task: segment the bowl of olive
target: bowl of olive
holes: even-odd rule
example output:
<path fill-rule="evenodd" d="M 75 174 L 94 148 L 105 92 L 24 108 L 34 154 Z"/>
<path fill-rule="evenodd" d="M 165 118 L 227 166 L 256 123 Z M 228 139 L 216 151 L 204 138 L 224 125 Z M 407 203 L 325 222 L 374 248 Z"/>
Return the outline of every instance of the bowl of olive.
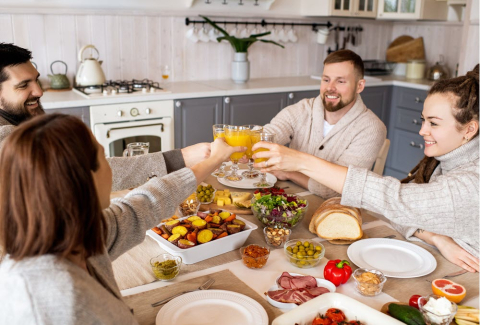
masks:
<path fill-rule="evenodd" d="M 197 200 L 202 204 L 208 204 L 212 203 L 215 196 L 216 189 L 211 186 L 213 185 L 208 184 L 206 185 L 198 185 L 196 192 Z"/>
<path fill-rule="evenodd" d="M 325 248 L 321 243 L 317 243 L 304 239 L 294 239 L 287 241 L 284 245 L 284 251 L 287 258 L 290 263 L 295 266 L 301 268 L 310 268 L 315 266 L 319 264 L 320 260 L 324 257 L 325 253 Z"/>

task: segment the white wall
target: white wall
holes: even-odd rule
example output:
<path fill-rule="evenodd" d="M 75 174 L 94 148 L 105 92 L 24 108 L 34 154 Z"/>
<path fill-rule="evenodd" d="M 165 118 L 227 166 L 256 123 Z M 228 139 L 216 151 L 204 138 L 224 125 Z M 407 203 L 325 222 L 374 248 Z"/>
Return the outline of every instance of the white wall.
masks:
<path fill-rule="evenodd" d="M 69 68 L 68 75 L 72 79 L 78 67 L 77 54 L 80 48 L 87 44 L 94 44 L 100 52 L 100 59 L 104 61 L 103 68 L 108 79 L 119 79 L 148 78 L 160 81 L 161 65 L 167 64 L 172 67 L 172 81 L 180 81 L 226 79 L 230 78 L 230 64 L 233 54 L 230 44 L 204 43 L 193 43 L 185 39 L 184 34 L 190 26 L 185 26 L 185 16 L 133 15 L 35 14 L 0 14 L 0 41 L 14 43 L 32 50 L 35 61 L 42 76 L 42 83 L 48 84 L 46 77 L 50 72 L 50 63 L 59 59 L 65 61 Z M 275 20 L 279 22 L 325 22 L 329 19 L 332 23 L 351 24 L 359 24 L 364 28 L 361 45 L 355 47 L 347 45 L 364 59 L 384 59 L 387 46 L 397 36 L 407 34 L 415 37 L 424 36 L 428 62 L 432 64 L 436 61 L 439 53 L 444 53 L 449 67 L 452 73 L 458 60 L 458 50 L 462 29 L 462 25 L 452 25 L 410 22 L 404 23 L 370 20 L 351 20 L 336 18 L 322 18 L 318 19 Z M 249 50 L 252 78 L 295 76 L 317 74 L 321 72 L 328 46 L 334 47 L 333 32 L 325 46 L 316 43 L 316 34 L 308 27 L 294 27 L 299 37 L 298 43 L 286 43 L 285 50 L 270 44 L 256 43 Z M 60 64 L 56 73 L 62 72 Z"/>

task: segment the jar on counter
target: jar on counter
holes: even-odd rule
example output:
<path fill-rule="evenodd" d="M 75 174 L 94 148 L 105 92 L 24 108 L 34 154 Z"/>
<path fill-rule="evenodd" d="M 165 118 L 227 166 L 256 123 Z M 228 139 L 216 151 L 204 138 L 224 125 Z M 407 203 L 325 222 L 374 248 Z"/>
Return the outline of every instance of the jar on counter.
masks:
<path fill-rule="evenodd" d="M 407 62 L 406 77 L 408 79 L 423 79 L 425 75 L 425 60 L 408 60 Z"/>

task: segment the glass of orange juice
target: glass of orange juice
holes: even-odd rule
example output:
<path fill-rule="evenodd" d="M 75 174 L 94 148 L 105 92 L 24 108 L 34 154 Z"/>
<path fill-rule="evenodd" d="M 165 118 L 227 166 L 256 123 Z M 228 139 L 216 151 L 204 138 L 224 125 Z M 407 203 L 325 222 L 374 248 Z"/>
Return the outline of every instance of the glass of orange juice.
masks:
<path fill-rule="evenodd" d="M 273 133 L 262 132 L 258 132 L 251 135 L 252 143 L 252 145 L 261 141 L 274 143 L 274 138 L 275 137 Z M 268 182 L 266 178 L 266 173 L 261 173 L 261 178 L 259 182 L 252 184 L 256 187 L 263 188 L 268 188 L 273 186 L 274 184 Z M 254 160 L 256 164 L 257 163 L 263 162 L 269 160 L 266 158 L 258 158 Z M 253 152 L 254 154 L 263 151 L 270 151 L 267 149 L 263 148 L 259 148 Z"/>
<path fill-rule="evenodd" d="M 239 126 L 227 125 L 224 130 L 225 130 L 225 139 L 227 143 L 231 146 L 240 146 L 251 147 L 251 141 L 250 137 L 249 130 L 244 127 Z M 243 156 L 246 152 L 234 152 L 230 157 L 233 163 L 231 169 L 232 173 L 224 178 L 231 181 L 240 181 L 244 178 L 238 174 L 238 162 Z"/>
<path fill-rule="evenodd" d="M 259 176 L 259 172 L 258 171 L 253 169 L 253 164 L 254 162 L 252 158 L 253 153 L 251 149 L 252 149 L 253 143 L 254 142 L 251 142 L 249 147 L 247 147 L 246 155 L 249 160 L 248 162 L 248 166 L 249 170 L 242 173 L 242 176 L 246 178 L 251 179 L 255 178 Z M 251 141 L 252 141 L 252 136 L 254 133 L 258 133 L 263 131 L 263 127 L 258 125 L 244 125 L 243 127 L 249 130 Z"/>
<path fill-rule="evenodd" d="M 215 124 L 212 126 L 213 132 L 213 137 L 214 141 L 218 138 L 225 138 L 225 130 L 224 130 L 226 126 L 225 124 Z M 219 169 L 218 169 L 212 173 L 212 176 L 221 178 L 226 176 L 225 168 L 227 163 L 223 162 L 222 163 Z"/>

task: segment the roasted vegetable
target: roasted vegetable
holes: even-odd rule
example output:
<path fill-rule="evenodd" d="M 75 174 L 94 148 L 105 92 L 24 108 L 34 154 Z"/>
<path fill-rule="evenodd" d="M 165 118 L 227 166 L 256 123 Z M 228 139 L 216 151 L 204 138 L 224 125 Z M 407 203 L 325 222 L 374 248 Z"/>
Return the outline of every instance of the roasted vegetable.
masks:
<path fill-rule="evenodd" d="M 224 219 L 224 222 L 229 222 L 233 221 L 236 217 L 236 216 L 235 214 L 231 214 L 228 218 Z"/>
<path fill-rule="evenodd" d="M 171 232 L 167 229 L 165 225 L 162 225 L 159 227 L 160 229 L 163 233 L 164 234 L 168 235 L 167 239 L 170 235 L 171 237 Z"/>
<path fill-rule="evenodd" d="M 220 216 L 222 220 L 224 220 L 230 216 L 231 215 L 230 212 L 224 211 L 222 212 L 220 212 L 219 215 Z"/>
<path fill-rule="evenodd" d="M 152 230 L 159 235 L 163 235 L 161 234 L 163 233 L 161 229 L 157 227 L 153 227 Z"/>
<path fill-rule="evenodd" d="M 238 219 L 234 219 L 232 222 L 232 224 L 237 225 L 241 226 L 240 227 L 240 230 L 243 230 L 244 229 L 246 225 L 243 221 Z"/>
<path fill-rule="evenodd" d="M 205 228 L 206 228 L 207 224 L 208 223 L 204 220 L 200 219 L 201 220 L 196 220 L 192 222 L 192 226 L 197 229 L 201 230 Z"/>
<path fill-rule="evenodd" d="M 208 216 L 208 213 L 202 212 L 198 211 L 200 212 L 197 212 L 197 216 L 203 219 Z"/>
<path fill-rule="evenodd" d="M 178 247 L 185 249 L 195 246 L 195 243 L 187 239 L 180 239 L 178 242 Z"/>
<path fill-rule="evenodd" d="M 182 226 L 177 226 L 172 229 L 172 234 L 180 234 L 183 238 L 187 233 L 188 231 L 186 227 Z"/>
<path fill-rule="evenodd" d="M 202 219 L 198 216 L 192 216 L 186 219 L 188 223 L 189 221 L 190 223 L 196 220 L 198 220 Z"/>
<path fill-rule="evenodd" d="M 178 220 L 173 220 L 168 222 L 167 223 L 166 221 L 165 226 L 168 230 L 170 233 L 172 230 L 172 229 L 180 224 L 180 221 Z"/>
<path fill-rule="evenodd" d="M 200 231 L 199 232 L 197 235 L 197 242 L 201 244 L 207 243 L 213 239 L 213 234 L 211 230 L 207 229 L 204 229 Z"/>
<path fill-rule="evenodd" d="M 228 234 L 233 234 L 237 233 L 241 231 L 241 229 L 239 225 L 232 224 L 228 224 L 230 225 L 227 225 L 227 230 Z"/>
<path fill-rule="evenodd" d="M 215 215 L 215 217 L 214 215 L 211 222 L 215 224 L 221 224 L 222 221 L 220 220 L 222 220 L 220 216 L 219 215 Z"/>
<path fill-rule="evenodd" d="M 168 241 L 175 245 L 178 245 L 179 238 L 180 240 L 182 236 L 179 234 L 172 234 L 168 239 Z"/>
<path fill-rule="evenodd" d="M 209 228 L 210 232 L 211 230 L 213 234 L 217 236 L 225 232 L 223 231 L 225 230 L 218 228 Z"/>

